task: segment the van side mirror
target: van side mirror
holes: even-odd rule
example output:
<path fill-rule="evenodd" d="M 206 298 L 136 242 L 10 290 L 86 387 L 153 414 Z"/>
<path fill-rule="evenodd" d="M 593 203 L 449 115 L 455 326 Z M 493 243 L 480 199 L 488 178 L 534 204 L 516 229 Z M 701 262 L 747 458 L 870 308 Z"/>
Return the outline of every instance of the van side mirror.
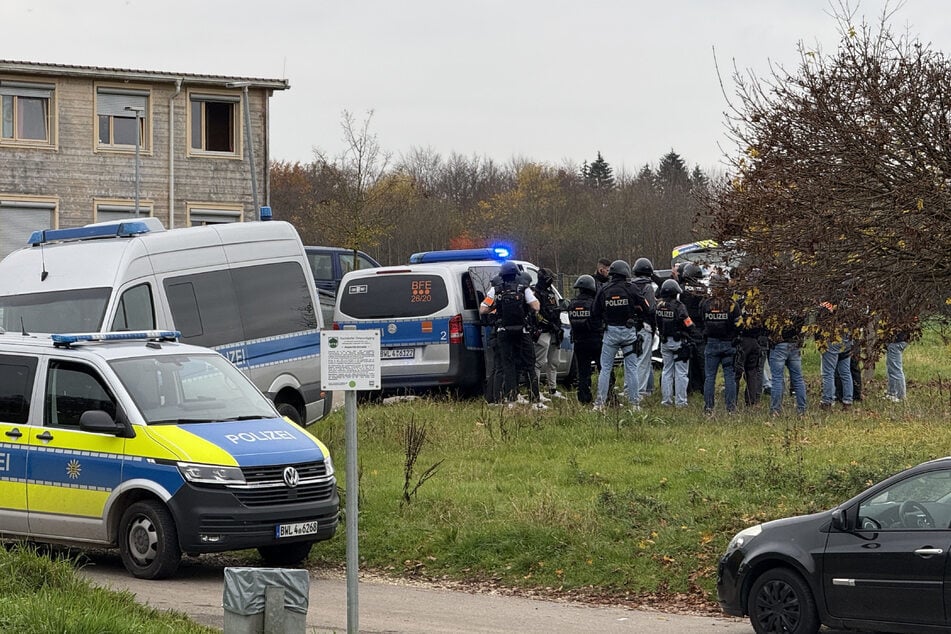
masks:
<path fill-rule="evenodd" d="M 106 412 L 102 410 L 88 410 L 83 412 L 80 418 L 79 425 L 81 430 L 90 432 L 110 434 L 118 436 L 124 436 L 126 431 L 124 426 L 118 423 Z"/>

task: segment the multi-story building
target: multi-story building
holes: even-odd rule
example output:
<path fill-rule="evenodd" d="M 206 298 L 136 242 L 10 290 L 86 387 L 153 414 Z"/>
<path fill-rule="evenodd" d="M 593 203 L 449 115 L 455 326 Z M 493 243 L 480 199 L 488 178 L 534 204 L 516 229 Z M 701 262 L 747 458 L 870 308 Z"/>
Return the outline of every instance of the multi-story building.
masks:
<path fill-rule="evenodd" d="M 288 90 L 288 80 L 187 74 L 11 61 L 0 61 L 0 257 L 24 245 L 34 229 L 62 228 L 141 215 L 158 217 L 168 228 L 211 223 L 255 220 L 268 199 L 269 99 L 274 90 Z"/>

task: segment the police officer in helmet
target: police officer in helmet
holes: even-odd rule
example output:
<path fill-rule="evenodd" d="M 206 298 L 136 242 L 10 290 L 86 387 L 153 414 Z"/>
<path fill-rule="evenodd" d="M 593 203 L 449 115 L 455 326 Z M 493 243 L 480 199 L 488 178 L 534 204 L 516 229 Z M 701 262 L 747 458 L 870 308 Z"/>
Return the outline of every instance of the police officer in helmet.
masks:
<path fill-rule="evenodd" d="M 680 298 L 694 324 L 699 324 L 701 319 L 700 310 L 700 304 L 707 295 L 707 288 L 703 282 L 703 271 L 700 266 L 692 262 L 681 263 L 679 274 L 682 290 Z M 687 389 L 688 393 L 703 393 L 705 372 L 704 340 L 701 332 L 697 329 L 697 333 L 692 342 L 688 364 L 688 382 Z"/>
<path fill-rule="evenodd" d="M 577 394 L 578 401 L 584 405 L 593 402 L 591 387 L 592 364 L 596 365 L 600 374 L 601 364 L 600 360 L 602 340 L 602 328 L 600 323 L 593 318 L 593 307 L 597 290 L 597 282 L 592 275 L 580 275 L 573 286 L 577 293 L 568 305 L 568 312 L 575 359 L 577 366 L 578 389 Z"/>
<path fill-rule="evenodd" d="M 641 341 L 640 347 L 637 356 L 637 369 L 638 387 L 640 398 L 644 398 L 653 387 L 651 354 L 652 350 L 656 302 L 653 286 L 653 264 L 648 258 L 642 257 L 636 260 L 633 269 L 633 279 L 631 283 L 648 307 L 638 324 L 638 335 Z"/>
<path fill-rule="evenodd" d="M 660 339 L 660 347 L 663 363 L 661 382 L 662 405 L 669 406 L 685 407 L 687 402 L 688 361 L 690 356 L 691 341 L 697 336 L 697 329 L 683 304 L 679 299 L 682 289 L 676 280 L 670 279 L 663 282 L 659 294 L 660 298 L 655 311 L 656 326 Z"/>
<path fill-rule="evenodd" d="M 607 399 L 614 358 L 618 351 L 622 351 L 625 382 L 628 398 L 634 409 L 639 409 L 640 395 L 636 372 L 637 349 L 640 341 L 637 330 L 637 324 L 642 323 L 647 312 L 650 308 L 629 281 L 631 273 L 630 265 L 626 261 L 616 260 L 609 266 L 609 281 L 598 290 L 592 309 L 593 318 L 606 324 L 602 341 L 601 364 L 598 383 L 598 392 L 594 405 L 595 411 L 603 411 Z"/>

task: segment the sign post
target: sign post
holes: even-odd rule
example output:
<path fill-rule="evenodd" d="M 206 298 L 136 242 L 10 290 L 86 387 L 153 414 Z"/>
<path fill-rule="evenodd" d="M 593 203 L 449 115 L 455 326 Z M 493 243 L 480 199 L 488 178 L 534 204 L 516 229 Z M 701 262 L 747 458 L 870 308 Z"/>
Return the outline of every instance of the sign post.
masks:
<path fill-rule="evenodd" d="M 321 331 L 321 389 L 326 390 L 343 390 L 345 394 L 346 486 L 346 567 L 347 589 L 347 634 L 359 633 L 358 585 L 358 459 L 356 421 L 357 417 L 356 390 L 379 390 L 381 385 L 380 330 L 340 330 L 336 331 Z"/>

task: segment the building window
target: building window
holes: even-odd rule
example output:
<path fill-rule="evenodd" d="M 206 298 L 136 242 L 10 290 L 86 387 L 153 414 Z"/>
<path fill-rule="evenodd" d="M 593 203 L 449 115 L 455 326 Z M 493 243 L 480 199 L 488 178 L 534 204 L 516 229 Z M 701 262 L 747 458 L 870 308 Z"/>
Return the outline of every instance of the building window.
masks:
<path fill-rule="evenodd" d="M 97 89 L 96 102 L 98 137 L 99 148 L 116 148 L 126 150 L 133 150 L 138 142 L 142 151 L 149 149 L 148 137 L 149 93 L 145 91 L 101 87 Z M 138 127 L 136 115 L 138 111 Z"/>
<path fill-rule="evenodd" d="M 54 85 L 4 81 L 0 81 L 0 141 L 52 145 L 52 105 Z"/>
<path fill-rule="evenodd" d="M 153 215 L 153 203 L 150 201 L 139 200 L 139 211 L 137 216 L 136 213 L 134 200 L 106 200 L 98 199 L 94 201 L 95 207 L 95 222 L 99 223 L 103 222 L 114 221 L 134 220 L 138 218 L 145 218 Z"/>
<path fill-rule="evenodd" d="M 197 226 L 238 222 L 242 221 L 243 208 L 239 205 L 204 203 L 186 203 L 186 210 L 189 226 Z"/>
<path fill-rule="evenodd" d="M 34 231 L 55 228 L 55 218 L 57 203 L 55 199 L 34 198 L 30 197 L 16 198 L 0 196 L 0 258 L 4 257 L 13 251 L 27 246 L 29 237 Z"/>
<path fill-rule="evenodd" d="M 239 97 L 224 95 L 207 95 L 192 93 L 190 97 L 190 149 L 196 153 L 209 153 L 226 154 L 232 156 L 237 155 L 239 151 L 238 143 Z"/>

